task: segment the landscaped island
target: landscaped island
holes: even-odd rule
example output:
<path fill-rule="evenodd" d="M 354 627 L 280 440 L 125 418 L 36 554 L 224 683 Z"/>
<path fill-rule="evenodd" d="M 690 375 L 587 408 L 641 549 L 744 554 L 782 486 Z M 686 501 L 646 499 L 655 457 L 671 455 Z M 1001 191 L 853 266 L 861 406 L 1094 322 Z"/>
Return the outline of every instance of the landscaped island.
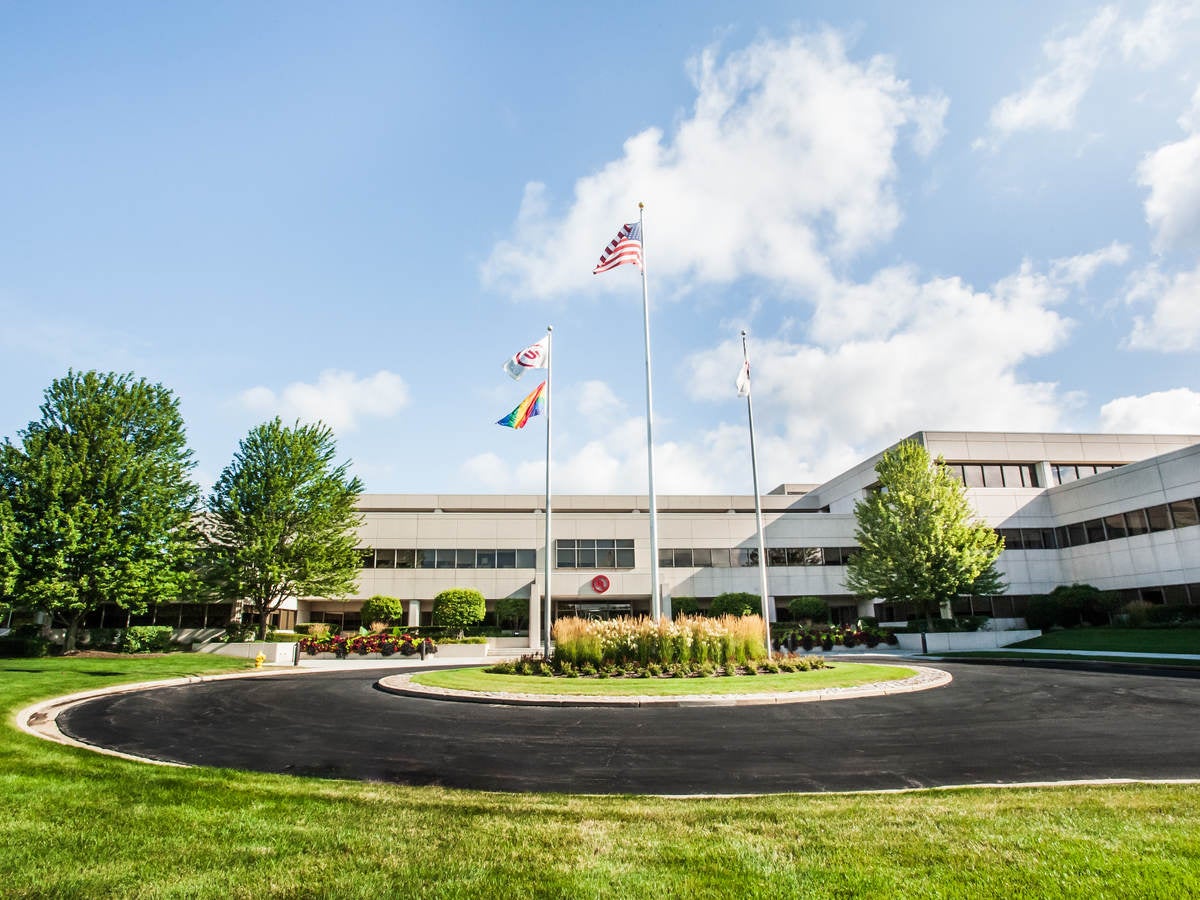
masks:
<path fill-rule="evenodd" d="M 454 690 L 548 694 L 629 696 L 634 695 L 742 694 L 806 691 L 904 679 L 916 674 L 911 668 L 846 663 L 831 668 L 822 656 L 769 658 L 766 648 L 764 621 L 758 616 L 725 616 L 718 618 L 681 615 L 673 620 L 625 617 L 607 620 L 560 618 L 554 625 L 555 652 L 548 658 L 532 655 L 488 667 L 424 673 L 412 677 L 415 684 Z"/>

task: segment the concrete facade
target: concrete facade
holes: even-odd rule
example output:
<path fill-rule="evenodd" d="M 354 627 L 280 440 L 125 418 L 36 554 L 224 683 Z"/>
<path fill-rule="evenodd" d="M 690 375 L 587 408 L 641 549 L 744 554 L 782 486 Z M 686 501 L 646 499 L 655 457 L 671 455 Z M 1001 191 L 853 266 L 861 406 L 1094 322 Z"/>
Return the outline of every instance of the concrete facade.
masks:
<path fill-rule="evenodd" d="M 923 431 L 910 436 L 957 470 L 979 517 L 1005 534 L 1010 544 L 997 565 L 1009 583 L 1008 597 L 981 611 L 1002 618 L 1020 616 L 1020 599 L 1077 581 L 1160 601 L 1200 604 L 1200 526 L 1187 523 L 1200 511 L 1200 435 L 1039 434 Z M 537 495 L 365 495 L 361 498 L 360 544 L 369 555 L 354 596 L 344 601 L 301 600 L 292 604 L 297 620 L 354 621 L 361 600 L 378 593 L 409 601 L 409 624 L 427 621 L 435 594 L 449 587 L 472 587 L 484 593 L 490 611 L 498 599 L 526 599 L 535 624 L 544 588 L 544 497 Z M 844 588 L 845 554 L 855 546 L 853 505 L 876 480 L 874 468 L 882 451 L 821 485 L 784 485 L 763 496 L 770 595 L 781 606 L 792 596 L 815 595 L 824 598 L 840 620 L 897 612 L 854 597 Z M 556 562 L 552 578 L 555 614 L 595 611 L 606 605 L 635 613 L 650 612 L 650 543 L 646 495 L 553 497 Z M 758 592 L 753 496 L 733 495 L 658 496 L 659 574 L 664 598 L 689 596 L 702 602 L 726 591 Z M 610 586 L 600 592 L 592 579 L 604 574 Z"/>

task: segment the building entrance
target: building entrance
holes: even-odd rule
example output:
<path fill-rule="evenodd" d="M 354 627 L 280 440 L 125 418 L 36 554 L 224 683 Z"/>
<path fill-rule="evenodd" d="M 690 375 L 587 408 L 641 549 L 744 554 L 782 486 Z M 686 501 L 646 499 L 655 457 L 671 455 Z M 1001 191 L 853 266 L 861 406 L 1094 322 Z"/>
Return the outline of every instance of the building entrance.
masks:
<path fill-rule="evenodd" d="M 556 603 L 557 617 L 576 617 L 586 619 L 611 619 L 619 617 L 632 615 L 632 603 L 616 601 L 612 602 L 564 602 L 560 601 Z"/>

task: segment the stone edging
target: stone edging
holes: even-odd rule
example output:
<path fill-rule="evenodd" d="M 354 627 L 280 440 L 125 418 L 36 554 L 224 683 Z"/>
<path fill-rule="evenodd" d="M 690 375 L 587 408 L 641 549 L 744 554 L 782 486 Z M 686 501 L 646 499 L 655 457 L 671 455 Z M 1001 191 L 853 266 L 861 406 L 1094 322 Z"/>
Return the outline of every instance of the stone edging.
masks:
<path fill-rule="evenodd" d="M 449 701 L 509 705 L 555 707 L 686 707 L 758 705 L 811 702 L 861 698 L 917 692 L 945 686 L 953 680 L 950 673 L 929 666 L 904 666 L 916 670 L 916 675 L 902 680 L 872 683 L 848 687 L 789 692 L 738 694 L 703 694 L 680 696 L 589 696 L 469 691 L 434 687 L 412 683 L 412 674 L 391 675 L 376 681 L 376 687 L 382 691 L 403 696 Z"/>

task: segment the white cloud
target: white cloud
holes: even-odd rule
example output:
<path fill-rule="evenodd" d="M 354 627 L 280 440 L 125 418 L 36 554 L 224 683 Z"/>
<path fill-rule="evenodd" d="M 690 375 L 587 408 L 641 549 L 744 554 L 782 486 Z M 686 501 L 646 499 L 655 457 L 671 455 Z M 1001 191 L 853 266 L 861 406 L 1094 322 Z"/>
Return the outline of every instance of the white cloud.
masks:
<path fill-rule="evenodd" d="M 1154 247 L 1161 252 L 1174 248 L 1200 246 L 1200 131 L 1181 141 L 1165 145 L 1144 158 L 1137 169 L 1138 183 L 1151 190 L 1144 203 L 1147 222 L 1154 231 Z"/>
<path fill-rule="evenodd" d="M 975 147 L 986 147 L 1017 132 L 1041 129 L 1061 132 L 1074 126 L 1079 108 L 1101 68 L 1129 64 L 1148 69 L 1161 67 L 1181 56 L 1181 48 L 1195 42 L 1194 24 L 1200 14 L 1200 0 L 1160 0 L 1147 6 L 1140 17 L 1122 17 L 1114 5 L 1099 8 L 1079 33 L 1045 41 L 1043 45 L 1044 69 L 1026 88 L 1004 97 L 991 110 L 988 125 L 990 140 L 978 139 Z"/>
<path fill-rule="evenodd" d="M 583 383 L 575 395 L 574 405 L 578 412 L 589 418 L 602 421 L 606 421 L 619 414 L 624 407 L 623 403 L 605 382 L 598 380 L 590 380 Z"/>
<path fill-rule="evenodd" d="M 1142 19 L 1122 24 L 1119 43 L 1124 58 L 1150 68 L 1163 65 L 1177 53 L 1183 40 L 1185 26 L 1200 14 L 1200 3 L 1195 0 L 1165 0 L 1150 5 Z"/>
<path fill-rule="evenodd" d="M 1051 266 L 1051 276 L 1059 281 L 1082 289 L 1103 265 L 1123 265 L 1129 260 L 1130 246 L 1115 241 L 1108 246 L 1096 251 L 1054 261 Z"/>
<path fill-rule="evenodd" d="M 608 289 L 634 274 L 619 270 L 594 279 L 589 271 L 621 222 L 631 221 L 638 201 L 646 201 L 646 244 L 649 269 L 654 277 L 722 283 L 750 274 L 809 288 L 829 283 L 828 254 L 846 258 L 890 236 L 901 219 L 893 188 L 896 175 L 894 152 L 903 130 L 910 130 L 915 150 L 928 154 L 940 138 L 948 101 L 940 95 L 916 96 L 883 56 L 862 63 L 849 60 L 841 37 L 830 31 L 783 41 L 764 40 L 723 58 L 710 48 L 689 64 L 697 95 L 694 107 L 670 138 L 654 127 L 626 140 L 621 157 L 576 182 L 572 202 L 560 217 L 554 213 L 544 184 L 529 183 L 510 237 L 496 245 L 482 272 L 486 282 L 524 296 L 547 297 L 587 288 Z"/>
<path fill-rule="evenodd" d="M 401 377 L 384 369 L 360 380 L 351 372 L 330 369 L 321 372 L 315 384 L 294 381 L 279 392 L 262 385 L 245 390 L 238 398 L 242 406 L 257 413 L 279 416 L 286 421 L 297 419 L 307 422 L 322 421 L 336 431 L 353 431 L 360 419 L 368 417 L 385 418 L 393 415 L 409 402 L 407 386 Z"/>
<path fill-rule="evenodd" d="M 1079 34 L 1057 40 L 1047 40 L 1043 46 L 1043 53 L 1051 68 L 1041 75 L 1026 89 L 1002 98 L 991 111 L 989 127 L 994 132 L 1004 137 L 1015 132 L 1039 128 L 1064 130 L 1073 126 L 1078 106 L 1090 87 L 1096 71 L 1104 57 L 1118 21 L 1118 14 L 1114 7 L 1101 8 Z"/>
<path fill-rule="evenodd" d="M 1100 407 L 1101 427 L 1106 432 L 1135 433 L 1200 434 L 1200 394 L 1187 388 L 1177 388 L 1143 395 L 1116 398 Z"/>
<path fill-rule="evenodd" d="M 911 269 L 887 269 L 866 285 L 849 285 L 819 302 L 812 331 L 816 343 L 798 343 L 778 338 L 754 341 L 755 416 L 779 443 L 773 451 L 775 480 L 795 480 L 810 464 L 821 477 L 834 471 L 823 466 L 850 461 L 917 429 L 1055 430 L 1078 397 L 1063 392 L 1056 384 L 1022 379 L 1020 364 L 1062 347 L 1073 324 L 1053 307 L 1069 298 L 1068 279 L 1037 273 L 1028 263 L 984 292 L 952 277 L 919 282 Z M 728 398 L 730 373 L 736 371 L 740 347 L 733 341 L 692 356 L 690 382 L 695 400 Z M 1071 277 L 1077 267 L 1065 263 L 1060 268 Z"/>
<path fill-rule="evenodd" d="M 1154 308 L 1149 317 L 1137 316 L 1128 343 L 1129 348 L 1163 351 L 1185 351 L 1200 348 L 1200 264 L 1194 269 L 1168 276 L 1153 266 L 1136 273 L 1131 280 L 1126 299 L 1131 303 L 1153 302 Z"/>

